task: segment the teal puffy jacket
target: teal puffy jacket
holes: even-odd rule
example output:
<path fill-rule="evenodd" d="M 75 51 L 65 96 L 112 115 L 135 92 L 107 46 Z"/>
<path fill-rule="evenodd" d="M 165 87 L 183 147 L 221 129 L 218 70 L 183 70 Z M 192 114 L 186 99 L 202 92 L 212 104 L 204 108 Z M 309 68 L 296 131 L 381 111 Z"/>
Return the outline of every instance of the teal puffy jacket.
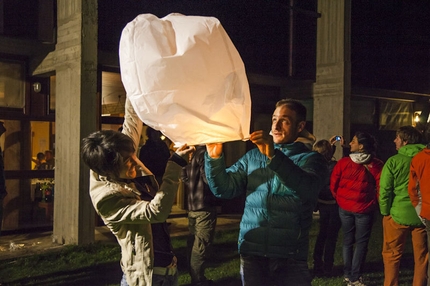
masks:
<path fill-rule="evenodd" d="M 208 183 L 212 191 L 217 197 L 227 199 L 237 197 L 246 192 L 244 213 L 241 220 L 238 247 L 241 254 L 283 258 L 291 258 L 306 261 L 308 256 L 309 230 L 312 223 L 312 213 L 325 178 L 328 174 L 326 160 L 318 152 L 311 152 L 301 141 L 289 144 L 275 144 L 275 156 L 270 160 L 257 149 L 253 149 L 248 152 L 233 165 L 227 169 L 222 155 L 219 159 L 211 159 L 206 152 L 205 157 L 205 169 Z"/>

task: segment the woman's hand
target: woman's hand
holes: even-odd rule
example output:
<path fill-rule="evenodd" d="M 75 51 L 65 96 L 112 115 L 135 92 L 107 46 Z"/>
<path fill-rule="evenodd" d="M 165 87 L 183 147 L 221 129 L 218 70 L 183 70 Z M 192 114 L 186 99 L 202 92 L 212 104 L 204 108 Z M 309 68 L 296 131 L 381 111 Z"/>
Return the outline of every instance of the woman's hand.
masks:
<path fill-rule="evenodd" d="M 336 136 L 332 136 L 329 140 L 329 142 L 332 146 L 333 145 L 338 141 L 339 141 L 340 144 L 342 148 L 348 147 L 348 144 L 345 145 L 344 137 L 343 136 L 335 135 Z M 336 137 L 340 137 L 340 139 L 341 140 L 336 140 Z"/>
<path fill-rule="evenodd" d="M 273 137 L 268 134 L 266 134 L 261 130 L 254 132 L 250 134 L 250 139 L 252 143 L 256 144 L 256 145 L 261 153 L 265 155 L 271 160 L 274 155 L 274 150 Z"/>

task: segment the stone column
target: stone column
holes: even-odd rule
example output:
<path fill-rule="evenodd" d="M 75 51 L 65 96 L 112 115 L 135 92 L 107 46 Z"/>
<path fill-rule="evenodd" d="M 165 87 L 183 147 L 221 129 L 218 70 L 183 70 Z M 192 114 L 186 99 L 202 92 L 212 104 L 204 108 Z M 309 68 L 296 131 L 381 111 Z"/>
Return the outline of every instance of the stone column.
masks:
<path fill-rule="evenodd" d="M 81 139 L 90 133 L 99 129 L 98 123 L 99 109 L 97 95 L 97 0 L 57 0 L 57 42 L 55 51 L 49 54 L 37 67 L 34 74 L 56 70 L 56 92 L 55 155 L 56 159 L 53 240 L 62 244 L 86 244 L 94 241 L 94 235 L 95 215 L 88 192 L 89 186 L 89 171 L 80 158 L 80 147 Z"/>
<path fill-rule="evenodd" d="M 350 55 L 350 36 L 351 0 L 318 0 L 318 11 L 321 15 L 317 23 L 317 62 L 316 81 L 314 85 L 314 95 L 313 133 L 318 139 L 328 139 L 334 135 L 340 135 L 344 136 L 348 144 L 350 137 L 350 114 L 351 76 L 350 68 L 351 64 Z M 341 148 L 337 148 L 335 156 L 339 160 L 342 156 L 342 152 Z"/>

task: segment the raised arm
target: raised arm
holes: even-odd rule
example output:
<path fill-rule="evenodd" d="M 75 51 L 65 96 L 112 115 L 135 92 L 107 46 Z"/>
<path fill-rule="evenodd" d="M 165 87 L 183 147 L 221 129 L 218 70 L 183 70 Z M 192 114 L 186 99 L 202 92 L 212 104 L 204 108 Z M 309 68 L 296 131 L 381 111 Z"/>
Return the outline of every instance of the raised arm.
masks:
<path fill-rule="evenodd" d="M 135 111 L 128 97 L 129 96 L 127 96 L 125 104 L 125 111 L 123 127 L 122 133 L 128 135 L 131 139 L 132 137 L 135 147 L 136 152 L 138 149 L 140 139 L 143 125 L 143 123 L 138 116 Z"/>

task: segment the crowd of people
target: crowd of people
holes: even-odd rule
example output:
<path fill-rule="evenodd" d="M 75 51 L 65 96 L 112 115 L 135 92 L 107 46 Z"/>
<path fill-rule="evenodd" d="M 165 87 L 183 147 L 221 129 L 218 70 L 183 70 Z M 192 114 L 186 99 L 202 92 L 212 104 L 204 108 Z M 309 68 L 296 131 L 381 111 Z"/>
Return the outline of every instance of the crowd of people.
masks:
<path fill-rule="evenodd" d="M 91 170 L 90 195 L 96 211 L 117 238 L 122 250 L 121 264 L 124 275 L 120 285 L 178 285 L 177 261 L 165 221 L 170 212 L 179 184 L 183 182 L 186 196 L 190 234 L 187 247 L 187 262 L 192 285 L 211 285 L 212 281 L 205 277 L 205 263 L 209 258 L 215 230 L 219 202 L 244 195 L 245 201 L 238 239 L 238 249 L 240 257 L 240 274 L 243 285 L 311 285 L 313 277 L 332 276 L 336 246 L 340 229 L 342 233 L 343 280 L 349 285 L 366 285 L 363 276 L 370 235 L 377 211 L 383 216 L 383 238 L 382 255 L 384 266 L 384 285 L 398 285 L 400 260 L 405 246 L 407 233 L 412 235 L 415 267 L 413 285 L 427 285 L 428 276 L 428 245 L 430 209 L 429 176 L 429 149 L 430 129 L 422 133 L 410 125 L 398 129 L 394 141 L 398 154 L 392 156 L 384 163 L 376 157 L 377 142 L 373 136 L 365 132 L 356 132 L 349 143 L 341 135 L 315 142 L 315 137 L 306 130 L 306 109 L 298 100 L 286 99 L 277 102 L 273 114 L 270 134 L 260 130 L 250 133 L 250 140 L 256 147 L 245 154 L 234 164 L 226 166 L 222 143 L 213 143 L 200 146 L 182 146 L 165 158 L 155 158 L 144 164 L 145 155 L 137 153 L 143 123 L 138 118 L 130 102 L 126 100 L 126 113 L 122 131 L 98 131 L 83 139 L 82 158 Z M 319 232 L 313 250 L 309 246 L 309 234 L 315 210 L 319 212 Z M 333 157 L 337 142 L 348 151 L 339 161 Z M 313 251 L 313 272 L 308 269 L 308 254 Z M 160 172 L 148 167 L 152 163 L 163 165 Z M 153 132 L 158 138 L 149 141 L 158 141 L 160 133 Z"/>

